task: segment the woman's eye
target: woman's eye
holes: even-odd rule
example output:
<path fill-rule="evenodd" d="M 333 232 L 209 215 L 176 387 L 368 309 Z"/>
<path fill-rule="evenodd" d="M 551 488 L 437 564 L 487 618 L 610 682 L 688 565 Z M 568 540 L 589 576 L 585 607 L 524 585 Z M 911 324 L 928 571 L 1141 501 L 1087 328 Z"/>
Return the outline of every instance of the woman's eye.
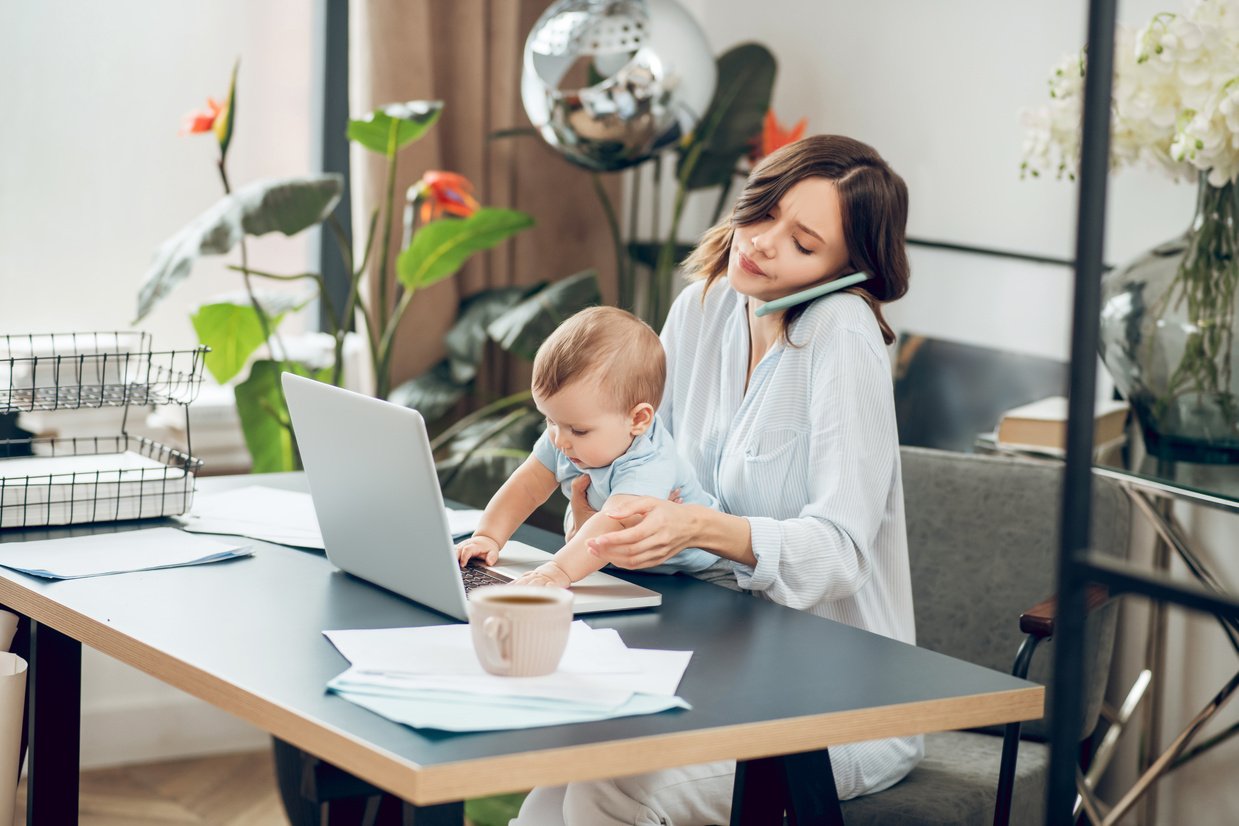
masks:
<path fill-rule="evenodd" d="M 793 239 L 796 248 L 799 252 L 803 254 L 808 255 L 812 254 L 812 251 L 804 247 L 797 241 Z"/>
<path fill-rule="evenodd" d="M 581 437 L 587 435 L 589 431 L 588 431 L 574 429 L 571 431 L 574 436 Z"/>

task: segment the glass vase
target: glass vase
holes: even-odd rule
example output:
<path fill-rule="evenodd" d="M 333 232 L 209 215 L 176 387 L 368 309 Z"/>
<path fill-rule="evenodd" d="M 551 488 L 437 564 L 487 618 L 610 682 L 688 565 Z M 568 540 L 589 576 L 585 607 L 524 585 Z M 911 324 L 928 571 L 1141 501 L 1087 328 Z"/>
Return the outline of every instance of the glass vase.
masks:
<path fill-rule="evenodd" d="M 1215 188 L 1201 175 L 1196 212 L 1189 230 L 1178 238 L 1154 248 L 1103 277 L 1100 340 L 1101 357 L 1123 395 L 1130 401 L 1144 436 L 1147 452 L 1160 460 L 1204 463 L 1239 463 L 1239 403 L 1234 392 L 1239 385 L 1235 327 L 1239 259 L 1236 255 L 1239 244 L 1239 193 L 1234 182 Z"/>

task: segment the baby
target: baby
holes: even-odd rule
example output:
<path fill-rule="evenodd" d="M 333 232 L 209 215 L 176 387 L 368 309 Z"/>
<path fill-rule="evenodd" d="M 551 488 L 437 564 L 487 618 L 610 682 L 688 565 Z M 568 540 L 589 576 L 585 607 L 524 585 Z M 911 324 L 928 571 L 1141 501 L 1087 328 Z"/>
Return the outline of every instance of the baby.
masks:
<path fill-rule="evenodd" d="M 678 456 L 670 434 L 656 414 L 666 379 L 665 355 L 660 340 L 650 327 L 627 312 L 612 307 L 595 307 L 577 313 L 564 322 L 539 348 L 533 365 L 532 396 L 547 425 L 529 457 L 492 497 L 473 536 L 456 546 L 461 567 L 477 556 L 493 566 L 501 549 L 519 525 L 559 487 L 570 499 L 573 480 L 585 474 L 590 478 L 586 493 L 590 506 L 598 512 L 578 528 L 554 558 L 518 579 L 516 583 L 567 587 L 605 564 L 587 551 L 588 540 L 626 525 L 606 515 L 606 506 L 633 496 L 667 497 L 678 488 L 680 501 L 717 507 L 717 501 L 701 487 L 691 466 Z M 702 571 L 718 560 L 715 555 L 690 547 L 658 567 L 665 571 Z"/>

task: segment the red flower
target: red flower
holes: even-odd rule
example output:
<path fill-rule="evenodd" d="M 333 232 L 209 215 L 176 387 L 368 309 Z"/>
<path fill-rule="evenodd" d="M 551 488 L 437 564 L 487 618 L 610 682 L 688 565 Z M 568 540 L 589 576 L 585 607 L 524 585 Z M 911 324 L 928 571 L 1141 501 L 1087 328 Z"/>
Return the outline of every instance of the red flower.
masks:
<path fill-rule="evenodd" d="M 183 123 L 179 135 L 197 134 L 211 131 L 225 106 L 212 98 L 208 98 L 208 110 L 199 110 L 193 111 L 184 116 Z"/>
<path fill-rule="evenodd" d="M 798 121 L 795 126 L 789 129 L 784 128 L 778 121 L 772 108 L 766 112 L 761 135 L 749 157 L 754 164 L 779 149 L 800 139 L 804 134 L 807 124 L 807 119 L 803 118 Z"/>
<path fill-rule="evenodd" d="M 426 171 L 418 185 L 418 198 L 421 202 L 420 220 L 423 225 L 446 215 L 468 218 L 476 212 L 480 205 L 473 195 L 473 186 L 467 178 L 456 173 L 441 171 Z"/>

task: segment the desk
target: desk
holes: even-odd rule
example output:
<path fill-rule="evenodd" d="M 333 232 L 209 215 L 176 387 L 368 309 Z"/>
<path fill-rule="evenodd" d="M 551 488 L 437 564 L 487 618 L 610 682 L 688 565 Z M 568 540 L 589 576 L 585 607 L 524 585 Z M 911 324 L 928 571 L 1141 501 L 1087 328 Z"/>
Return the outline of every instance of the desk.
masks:
<path fill-rule="evenodd" d="M 509 732 L 453 734 L 405 728 L 324 691 L 325 683 L 348 665 L 322 635 L 321 630 L 444 624 L 449 619 L 336 570 L 322 555 L 255 541 L 253 557 L 223 563 L 52 583 L 0 569 L 0 603 L 31 618 L 29 818 L 32 824 L 73 822 L 76 815 L 80 644 L 88 645 L 227 711 L 412 803 L 414 823 L 459 821 L 459 804 L 439 809 L 446 817 L 416 819 L 419 808 L 497 793 L 728 758 L 749 762 L 739 776 L 754 779 L 772 763 L 761 758 L 810 752 L 853 741 L 995 724 L 1041 717 L 1045 689 L 1016 678 L 683 576 L 631 575 L 664 595 L 661 609 L 592 616 L 590 625 L 617 629 L 629 646 L 694 650 L 679 692 L 694 709 L 610 721 Z M 202 493 L 255 482 L 254 476 L 200 480 Z M 541 547 L 556 547 L 556 536 L 524 527 L 516 538 Z M 262 483 L 305 489 L 299 476 L 262 477 Z M 71 530 L 73 534 L 135 526 L 105 525 Z M 745 822 L 776 822 L 768 812 Z M 0 541 L 23 537 L 7 532 Z"/>

